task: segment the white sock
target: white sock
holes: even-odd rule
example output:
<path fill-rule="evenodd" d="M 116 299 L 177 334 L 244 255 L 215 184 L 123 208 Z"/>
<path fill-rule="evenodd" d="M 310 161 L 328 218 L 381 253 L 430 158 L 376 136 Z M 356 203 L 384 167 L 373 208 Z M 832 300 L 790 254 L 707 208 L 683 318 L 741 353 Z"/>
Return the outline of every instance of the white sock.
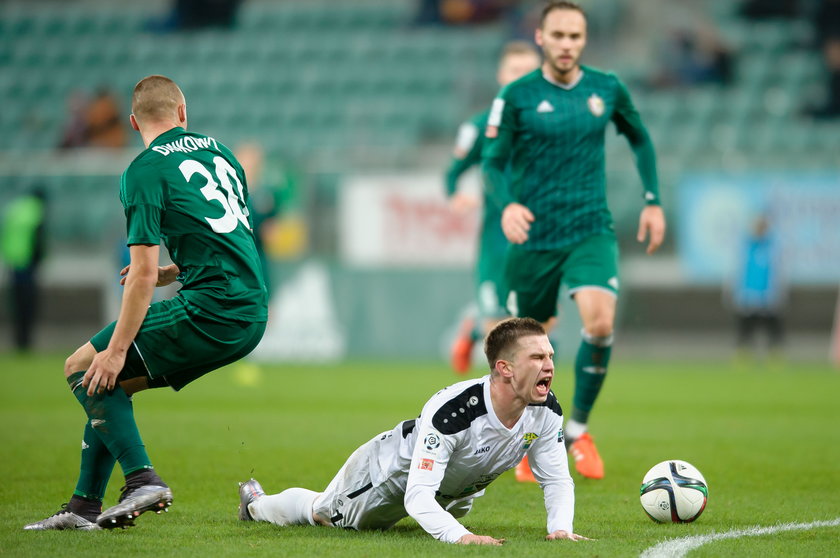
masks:
<path fill-rule="evenodd" d="M 565 429 L 565 437 L 572 440 L 576 440 L 578 438 L 588 430 L 587 424 L 578 422 L 574 420 L 570 419 L 567 423 Z"/>
<path fill-rule="evenodd" d="M 258 521 L 267 521 L 280 526 L 316 524 L 312 517 L 312 507 L 315 499 L 320 493 L 302 488 L 290 488 L 278 494 L 262 496 L 249 505 L 248 509 L 254 519 Z"/>

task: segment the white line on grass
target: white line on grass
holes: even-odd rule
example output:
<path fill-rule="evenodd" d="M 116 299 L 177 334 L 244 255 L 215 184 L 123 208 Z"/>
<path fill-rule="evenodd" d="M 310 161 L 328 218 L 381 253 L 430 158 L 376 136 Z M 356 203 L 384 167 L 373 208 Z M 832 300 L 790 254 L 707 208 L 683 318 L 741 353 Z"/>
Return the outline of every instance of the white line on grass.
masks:
<path fill-rule="evenodd" d="M 832 520 L 818 521 L 807 523 L 788 523 L 765 527 L 754 527 L 719 533 L 712 533 L 704 535 L 689 536 L 665 541 L 647 549 L 641 554 L 640 558 L 682 558 L 689 552 L 707 543 L 719 540 L 739 538 L 741 537 L 766 535 L 784 531 L 801 530 L 806 530 L 821 527 L 830 527 L 840 525 L 840 517 Z"/>

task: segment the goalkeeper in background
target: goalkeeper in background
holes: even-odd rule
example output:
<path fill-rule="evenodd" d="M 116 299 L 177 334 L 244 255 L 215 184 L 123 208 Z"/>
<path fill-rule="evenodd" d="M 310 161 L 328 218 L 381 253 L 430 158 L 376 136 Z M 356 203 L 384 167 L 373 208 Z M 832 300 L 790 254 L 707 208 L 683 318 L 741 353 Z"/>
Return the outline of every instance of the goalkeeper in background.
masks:
<path fill-rule="evenodd" d="M 478 314 L 475 318 L 471 316 L 465 319 L 452 349 L 451 364 L 455 371 L 463 374 L 469 371 L 474 343 L 482 338 L 507 314 L 503 306 L 507 291 L 504 279 L 504 259 L 508 244 L 501 227 L 501 210 L 485 193 L 483 201 L 481 227 L 475 274 L 475 291 Z M 459 213 L 474 208 L 479 201 L 469 194 L 458 191 L 458 180 L 465 171 L 481 162 L 484 132 L 490 108 L 470 118 L 459 127 L 451 163 L 445 177 L 446 191 L 452 208 Z M 534 46 L 524 41 L 512 41 L 504 47 L 498 66 L 497 81 L 502 87 L 535 70 L 540 64 L 539 55 Z"/>

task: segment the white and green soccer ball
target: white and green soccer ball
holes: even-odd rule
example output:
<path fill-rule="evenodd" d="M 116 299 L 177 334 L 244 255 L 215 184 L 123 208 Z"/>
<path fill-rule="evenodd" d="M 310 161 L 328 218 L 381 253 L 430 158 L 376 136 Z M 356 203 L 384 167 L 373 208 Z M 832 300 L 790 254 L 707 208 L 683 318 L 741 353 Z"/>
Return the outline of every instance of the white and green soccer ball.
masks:
<path fill-rule="evenodd" d="M 708 496 L 708 486 L 703 476 L 697 468 L 687 462 L 679 460 L 668 460 L 653 466 L 644 477 L 640 489 L 640 498 L 643 509 L 652 520 L 662 523 L 685 523 L 694 521 L 701 515 L 705 508 Z"/>

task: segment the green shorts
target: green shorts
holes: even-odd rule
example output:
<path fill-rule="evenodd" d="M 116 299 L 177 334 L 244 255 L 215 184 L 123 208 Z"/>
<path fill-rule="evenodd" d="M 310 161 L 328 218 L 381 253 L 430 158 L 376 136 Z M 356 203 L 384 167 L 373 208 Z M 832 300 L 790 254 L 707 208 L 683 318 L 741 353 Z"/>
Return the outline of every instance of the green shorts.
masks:
<path fill-rule="evenodd" d="M 194 380 L 211 371 L 238 360 L 250 353 L 257 346 L 266 328 L 266 322 L 216 321 L 197 315 L 197 309 L 179 295 L 173 298 L 154 303 L 150 306 L 139 331 L 127 354 L 125 365 L 118 378 L 122 380 L 143 376 L 150 377 L 149 387 L 169 386 L 177 391 Z M 91 342 L 98 353 L 108 346 L 116 324 L 115 321 L 93 336 Z"/>
<path fill-rule="evenodd" d="M 619 291 L 618 258 L 618 246 L 614 235 L 600 235 L 590 237 L 574 245 L 556 250 L 529 251 L 518 245 L 512 245 L 508 252 L 506 264 L 506 278 L 510 291 L 507 300 L 507 307 L 513 316 L 527 316 L 543 322 L 556 315 L 559 292 L 562 284 L 566 285 L 572 298 L 577 291 L 586 288 L 602 289 L 617 296 Z"/>

